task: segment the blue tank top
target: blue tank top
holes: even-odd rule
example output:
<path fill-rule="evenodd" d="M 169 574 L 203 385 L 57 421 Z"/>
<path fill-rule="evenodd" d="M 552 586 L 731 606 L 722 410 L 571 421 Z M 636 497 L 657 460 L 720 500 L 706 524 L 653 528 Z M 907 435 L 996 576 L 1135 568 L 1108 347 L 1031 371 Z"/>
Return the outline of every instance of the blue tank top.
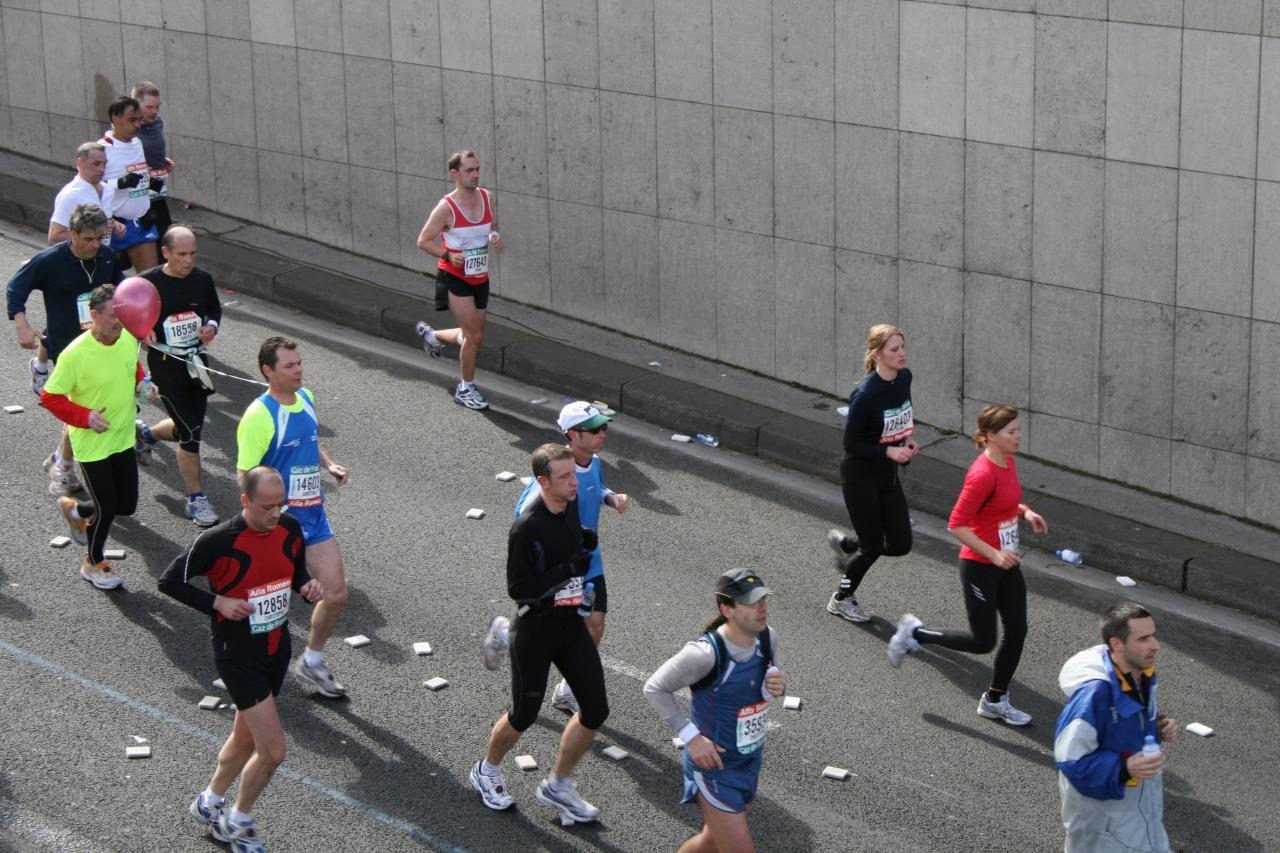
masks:
<path fill-rule="evenodd" d="M 575 465 L 578 484 L 577 500 L 580 524 L 584 527 L 598 531 L 600 511 L 607 490 L 603 482 L 601 459 L 594 455 L 590 464 L 586 469 Z M 514 515 L 518 518 L 527 503 L 540 494 L 540 487 L 535 477 L 521 494 L 516 504 Z M 594 579 L 602 575 L 604 571 L 601 551 L 599 546 L 592 552 L 591 566 L 583 581 Z"/>
<path fill-rule="evenodd" d="M 692 692 L 690 707 L 691 719 L 701 733 L 726 751 L 720 754 L 725 769 L 715 774 L 727 784 L 744 787 L 752 785 L 759 772 L 767 730 L 769 700 L 763 699 L 762 691 L 767 663 L 760 651 L 760 643 L 757 637 L 754 655 L 746 664 L 728 659 L 719 679 L 710 686 Z"/>
<path fill-rule="evenodd" d="M 275 426 L 274 437 L 260 464 L 273 467 L 280 473 L 286 485 L 286 497 L 289 511 L 321 507 L 323 503 L 318 436 L 318 423 L 313 400 L 305 389 L 300 389 L 297 394 L 302 403 L 302 412 L 290 412 L 266 392 L 258 398 L 270 414 Z"/>

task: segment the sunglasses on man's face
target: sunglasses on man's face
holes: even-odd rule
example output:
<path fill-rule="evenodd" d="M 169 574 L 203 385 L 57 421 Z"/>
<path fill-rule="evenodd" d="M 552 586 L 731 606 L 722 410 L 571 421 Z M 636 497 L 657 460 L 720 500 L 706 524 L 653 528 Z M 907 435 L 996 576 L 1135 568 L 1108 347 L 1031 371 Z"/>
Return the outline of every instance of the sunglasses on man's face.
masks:
<path fill-rule="evenodd" d="M 608 426 L 606 423 L 597 427 L 588 429 L 580 428 L 576 428 L 577 431 L 589 433 L 595 435 L 603 432 L 607 432 Z"/>

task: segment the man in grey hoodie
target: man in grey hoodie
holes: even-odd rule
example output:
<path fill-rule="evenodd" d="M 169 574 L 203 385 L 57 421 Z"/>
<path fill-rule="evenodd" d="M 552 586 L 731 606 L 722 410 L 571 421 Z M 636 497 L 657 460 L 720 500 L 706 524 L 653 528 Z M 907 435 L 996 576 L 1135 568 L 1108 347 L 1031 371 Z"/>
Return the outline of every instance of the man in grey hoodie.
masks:
<path fill-rule="evenodd" d="M 1059 773 L 1063 823 L 1066 833 L 1064 853 L 1167 853 L 1171 848 L 1163 823 L 1163 752 L 1144 750 L 1144 743 L 1175 742 L 1179 733 L 1177 721 L 1158 711 L 1155 657 L 1160 648 L 1153 616 L 1139 604 L 1124 602 L 1110 606 L 1101 619 L 1102 644 L 1083 650 L 1068 660 L 1060 672 L 1059 683 L 1068 700 L 1058 720 L 1055 736 L 1055 757 Z"/>

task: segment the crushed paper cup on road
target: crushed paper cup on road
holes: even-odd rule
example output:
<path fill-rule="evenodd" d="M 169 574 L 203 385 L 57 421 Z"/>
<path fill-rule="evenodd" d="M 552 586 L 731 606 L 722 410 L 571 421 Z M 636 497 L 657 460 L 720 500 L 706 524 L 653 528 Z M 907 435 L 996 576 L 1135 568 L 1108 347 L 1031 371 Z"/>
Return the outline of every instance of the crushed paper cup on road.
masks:
<path fill-rule="evenodd" d="M 689 443 L 693 441 L 692 437 L 686 434 L 672 434 L 671 440 L 682 443 Z"/>
<path fill-rule="evenodd" d="M 520 478 L 520 482 L 525 486 L 529 486 L 532 482 L 533 478 L 530 476 L 525 476 Z"/>

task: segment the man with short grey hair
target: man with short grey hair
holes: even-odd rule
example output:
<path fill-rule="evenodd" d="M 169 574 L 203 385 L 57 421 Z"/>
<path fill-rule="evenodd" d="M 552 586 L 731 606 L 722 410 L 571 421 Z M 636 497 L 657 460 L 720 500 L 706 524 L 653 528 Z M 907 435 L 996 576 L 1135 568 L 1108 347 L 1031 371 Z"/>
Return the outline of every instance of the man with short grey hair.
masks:
<path fill-rule="evenodd" d="M 76 175 L 56 194 L 47 237 L 47 241 L 50 246 L 70 238 L 70 217 L 76 206 L 82 204 L 98 206 L 108 218 L 112 215 L 109 193 L 105 193 L 102 181 L 106 165 L 106 154 L 102 143 L 90 141 L 81 144 L 76 151 L 75 160 Z M 113 232 L 124 233 L 123 223 L 113 223 Z M 103 245 L 109 248 L 111 233 L 104 236 Z"/>

